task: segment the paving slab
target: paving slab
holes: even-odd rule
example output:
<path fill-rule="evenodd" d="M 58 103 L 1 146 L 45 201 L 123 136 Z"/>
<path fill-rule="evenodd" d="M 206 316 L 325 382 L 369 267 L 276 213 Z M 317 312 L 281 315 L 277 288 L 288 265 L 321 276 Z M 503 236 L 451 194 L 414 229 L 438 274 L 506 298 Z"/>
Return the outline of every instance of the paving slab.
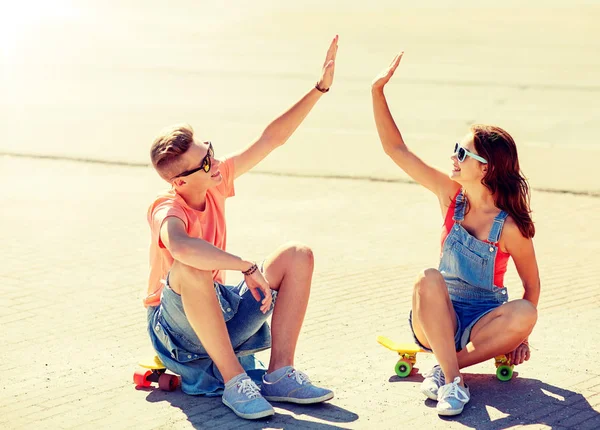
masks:
<path fill-rule="evenodd" d="M 532 202 L 537 231 L 535 242 L 542 283 L 538 323 L 531 337 L 532 359 L 516 369 L 517 376 L 509 383 L 497 382 L 491 360 L 465 370 L 473 398 L 461 416 L 442 420 L 419 392 L 420 373 L 401 380 L 394 373 L 395 355 L 376 343 L 376 336 L 383 333 L 397 340 L 410 339 L 407 321 L 412 283 L 419 270 L 437 265 L 441 219 L 435 198 L 418 185 L 346 179 L 305 178 L 249 173 L 236 181 L 236 196 L 228 201 L 229 250 L 250 259 L 261 259 L 285 241 L 299 241 L 311 246 L 317 258 L 311 298 L 298 347 L 297 366 L 309 373 L 315 382 L 335 389 L 335 399 L 317 407 L 277 405 L 275 418 L 252 423 L 238 418 L 216 399 L 133 387 L 132 374 L 139 360 L 152 352 L 145 330 L 145 312 L 141 302 L 146 285 L 149 233 L 145 217 L 147 206 L 162 185 L 151 169 L 64 161 L 0 157 L 0 179 L 5 185 L 0 192 L 3 247 L 0 251 L 0 317 L 4 370 L 0 389 L 0 426 L 4 428 L 134 428 L 155 429 L 216 428 L 399 428 L 407 423 L 416 428 L 598 428 L 600 407 L 600 373 L 597 362 L 600 333 L 595 329 L 600 316 L 599 264 L 600 199 L 588 196 L 534 192 Z M 512 263 L 505 279 L 511 298 L 519 298 L 522 291 Z M 426 370 L 433 364 L 433 356 L 424 356 L 416 367 Z M 268 350 L 259 356 L 268 361 Z"/>

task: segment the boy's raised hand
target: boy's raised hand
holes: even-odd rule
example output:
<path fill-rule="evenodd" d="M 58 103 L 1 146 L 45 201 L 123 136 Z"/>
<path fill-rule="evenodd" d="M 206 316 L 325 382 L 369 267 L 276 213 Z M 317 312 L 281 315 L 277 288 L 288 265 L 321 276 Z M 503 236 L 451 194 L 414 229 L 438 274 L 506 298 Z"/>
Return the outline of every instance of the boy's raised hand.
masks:
<path fill-rule="evenodd" d="M 339 36 L 337 34 L 333 39 L 331 43 L 327 52 L 325 61 L 323 65 L 322 74 L 320 78 L 317 82 L 318 87 L 323 90 L 328 90 L 331 86 L 333 82 L 334 72 L 335 66 L 335 62 L 338 46 L 338 40 Z"/>

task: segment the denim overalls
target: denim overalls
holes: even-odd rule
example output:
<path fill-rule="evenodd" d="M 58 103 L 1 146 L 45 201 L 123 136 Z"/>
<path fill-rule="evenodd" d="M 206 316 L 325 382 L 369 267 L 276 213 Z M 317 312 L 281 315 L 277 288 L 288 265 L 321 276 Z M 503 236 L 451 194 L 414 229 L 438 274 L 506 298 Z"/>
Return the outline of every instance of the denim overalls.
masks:
<path fill-rule="evenodd" d="M 508 300 L 508 295 L 506 289 L 494 285 L 494 279 L 496 255 L 498 251 L 498 241 L 507 215 L 506 211 L 501 211 L 495 218 L 486 242 L 478 240 L 466 231 L 461 224 L 464 219 L 466 205 L 462 189 L 456 199 L 453 219 L 454 223 L 443 244 L 442 252 L 438 269 L 444 278 L 457 318 L 457 331 L 455 335 L 455 344 L 457 352 L 465 347 L 469 341 L 471 329 L 480 318 Z"/>
<path fill-rule="evenodd" d="M 508 300 L 506 289 L 494 286 L 494 278 L 496 255 L 498 251 L 498 241 L 507 215 L 506 211 L 501 211 L 495 218 L 488 237 L 488 242 L 480 241 L 468 233 L 461 224 L 464 219 L 466 205 L 462 191 L 457 195 L 453 219 L 454 224 L 443 245 L 439 269 L 446 282 L 451 300 L 476 304 L 481 302 L 500 305 Z"/>

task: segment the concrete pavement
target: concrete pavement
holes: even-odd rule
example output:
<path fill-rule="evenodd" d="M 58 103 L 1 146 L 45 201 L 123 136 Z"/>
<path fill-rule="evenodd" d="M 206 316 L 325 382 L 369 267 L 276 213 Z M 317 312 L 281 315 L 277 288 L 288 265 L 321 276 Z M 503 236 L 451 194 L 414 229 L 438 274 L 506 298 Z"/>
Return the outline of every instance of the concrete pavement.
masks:
<path fill-rule="evenodd" d="M 201 398 L 149 389 L 136 389 L 130 381 L 137 361 L 152 352 L 145 330 L 145 312 L 141 303 L 147 275 L 148 229 L 145 218 L 146 208 L 162 185 L 151 169 L 3 156 L 0 160 L 2 247 L 0 254 L 0 316 L 3 371 L 0 386 L 0 428 L 132 428 L 155 429 L 206 428 L 400 428 L 466 428 L 489 429 L 521 427 L 595 429 L 600 427 L 600 373 L 597 363 L 600 341 L 597 325 L 599 318 L 600 198 L 534 191 L 532 203 L 537 230 L 535 242 L 542 280 L 539 321 L 531 337 L 532 359 L 516 369 L 519 375 L 507 384 L 496 381 L 492 361 L 465 370 L 473 397 L 463 414 L 453 419 L 441 419 L 418 391 L 419 373 L 401 381 L 394 374 L 395 355 L 375 342 L 378 333 L 400 340 L 410 339 L 406 318 L 410 305 L 411 284 L 418 270 L 436 265 L 441 221 L 434 197 L 417 185 L 360 180 L 304 178 L 250 173 L 236 181 L 237 196 L 228 202 L 229 250 L 246 258 L 259 259 L 287 240 L 299 240 L 314 248 L 316 263 L 312 295 L 295 362 L 317 382 L 335 389 L 336 398 L 316 408 L 275 404 L 277 414 L 269 421 L 251 422 L 239 419 L 215 398 Z M 522 294 L 512 262 L 506 281 L 512 299 Z M 432 356 L 420 360 L 422 370 L 433 364 Z M 268 351 L 259 356 L 268 361 Z"/>

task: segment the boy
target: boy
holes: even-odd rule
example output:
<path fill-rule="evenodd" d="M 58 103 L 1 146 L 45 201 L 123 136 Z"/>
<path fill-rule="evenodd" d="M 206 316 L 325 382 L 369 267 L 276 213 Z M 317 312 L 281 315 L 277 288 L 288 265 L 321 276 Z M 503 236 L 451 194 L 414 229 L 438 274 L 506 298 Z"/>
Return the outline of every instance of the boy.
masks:
<path fill-rule="evenodd" d="M 270 124 L 256 141 L 243 150 L 223 160 L 215 159 L 212 143 L 198 139 L 188 125 L 175 126 L 163 132 L 154 142 L 151 151 L 152 164 L 162 178 L 171 184 L 171 191 L 159 196 L 149 208 L 148 219 L 152 234 L 148 294 L 144 302 L 148 310 L 148 329 L 154 349 L 168 368 L 182 377 L 182 390 L 189 394 L 222 395 L 222 402 L 242 418 L 255 419 L 273 415 L 274 411 L 268 401 L 283 401 L 306 404 L 321 402 L 333 398 L 333 391 L 313 386 L 306 375 L 293 367 L 295 349 L 308 302 L 313 269 L 313 254 L 306 246 L 293 244 L 280 247 L 260 265 L 226 252 L 225 199 L 234 195 L 234 179 L 249 171 L 277 147 L 284 144 L 332 84 L 338 40 L 337 35 L 332 41 L 328 50 L 321 77 L 313 88 L 293 106 Z M 261 373 L 253 354 L 270 347 L 273 343 L 269 366 L 259 389 L 250 376 Z M 245 279 L 237 286 L 225 286 L 224 270 L 240 270 Z M 272 312 L 272 332 L 266 322 Z"/>

